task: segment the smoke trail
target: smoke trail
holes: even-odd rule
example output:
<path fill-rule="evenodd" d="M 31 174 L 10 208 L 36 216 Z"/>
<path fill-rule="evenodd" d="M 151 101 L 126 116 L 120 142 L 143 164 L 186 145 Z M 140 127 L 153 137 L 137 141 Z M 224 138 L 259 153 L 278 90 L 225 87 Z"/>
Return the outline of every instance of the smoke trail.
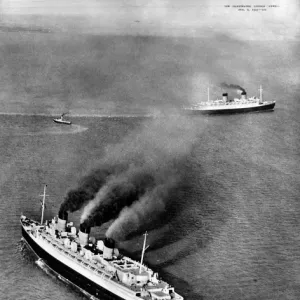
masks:
<path fill-rule="evenodd" d="M 237 89 L 241 91 L 242 92 L 246 92 L 244 88 L 238 85 L 234 84 L 228 84 L 224 82 L 220 84 L 222 85 L 221 86 L 222 88 L 233 89 Z"/>
<path fill-rule="evenodd" d="M 117 224 L 121 224 L 125 234 L 131 230 L 123 224 L 121 211 L 125 209 L 129 216 L 131 208 L 143 210 L 134 226 L 134 230 L 148 218 L 152 218 L 152 212 L 162 212 L 169 199 L 168 195 L 172 186 L 181 178 L 184 160 L 191 152 L 192 146 L 200 129 L 186 116 L 174 115 L 160 117 L 150 120 L 146 120 L 139 129 L 132 132 L 119 144 L 106 147 L 106 153 L 99 163 L 99 169 L 86 176 L 76 189 L 69 192 L 60 210 L 74 211 L 84 207 L 81 219 L 81 223 L 83 227 L 99 226 L 112 219 L 116 219 Z M 113 234 L 114 230 L 110 229 L 111 235 L 120 238 L 120 234 Z M 105 164 L 100 163 L 105 160 Z"/>
<path fill-rule="evenodd" d="M 106 182 L 107 178 L 113 174 L 120 172 L 124 168 L 124 164 L 115 165 L 102 165 L 97 169 L 93 170 L 90 174 L 84 177 L 79 183 L 78 188 L 70 190 L 65 198 L 64 202 L 60 205 L 60 212 L 68 211 L 73 212 L 80 209 L 86 202 L 94 198 L 96 194 L 99 190 L 102 185 Z"/>
<path fill-rule="evenodd" d="M 159 218 L 164 211 L 166 206 L 173 200 L 169 196 L 171 190 L 177 186 L 184 175 L 182 171 L 183 162 L 190 153 L 198 131 L 198 128 L 191 121 L 179 116 L 174 116 L 174 118 L 169 118 L 156 120 L 145 129 L 134 139 L 139 143 L 131 143 L 122 149 L 125 157 L 136 149 L 142 152 L 142 166 L 140 176 L 144 176 L 143 173 L 152 175 L 154 179 L 154 186 L 148 188 L 138 195 L 140 197 L 132 202 L 122 203 L 115 212 L 114 216 L 115 220 L 108 230 L 107 235 L 117 240 L 124 240 L 130 234 L 137 231 L 141 227 L 153 222 Z M 99 206 L 100 210 L 96 211 L 95 216 L 101 211 L 101 216 L 105 215 L 104 211 L 105 205 L 103 202 Z M 118 204 L 120 199 L 116 199 Z"/>
<path fill-rule="evenodd" d="M 116 177 L 114 177 L 103 186 L 97 194 L 95 198 L 86 205 L 81 217 L 81 221 L 86 227 L 99 226 L 111 219 L 115 218 L 124 207 L 130 205 L 146 192 L 147 189 L 153 188 L 154 184 L 154 177 L 143 169 L 130 170 Z"/>
<path fill-rule="evenodd" d="M 125 240 L 128 235 L 138 230 L 142 226 L 152 223 L 160 217 L 160 216 L 165 210 L 166 205 L 169 200 L 168 195 L 170 190 L 175 187 L 180 177 L 175 177 L 168 182 L 157 186 L 152 190 L 141 197 L 138 202 L 133 203 L 130 207 L 125 207 L 121 212 L 119 216 L 111 225 L 106 232 L 106 236 L 115 240 Z"/>

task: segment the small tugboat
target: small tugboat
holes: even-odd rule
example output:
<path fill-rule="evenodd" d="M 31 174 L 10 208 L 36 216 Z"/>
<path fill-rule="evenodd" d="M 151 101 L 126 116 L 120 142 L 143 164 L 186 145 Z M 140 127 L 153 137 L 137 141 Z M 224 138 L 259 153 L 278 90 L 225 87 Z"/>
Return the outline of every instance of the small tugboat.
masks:
<path fill-rule="evenodd" d="M 63 113 L 60 118 L 53 119 L 54 122 L 57 123 L 61 124 L 70 125 L 72 124 L 72 122 L 64 119 L 63 116 L 64 118 L 65 113 Z"/>
<path fill-rule="evenodd" d="M 200 102 L 195 105 L 188 107 L 183 108 L 187 114 L 223 114 L 244 113 L 249 112 L 270 111 L 274 109 L 276 101 L 264 101 L 262 97 L 262 86 L 259 90 L 260 92 L 260 96 L 259 98 L 255 96 L 248 98 L 245 91 L 241 91 L 241 99 L 228 99 L 228 93 L 223 93 L 222 99 L 210 100 L 209 91 L 208 87 L 208 100 L 205 102 Z"/>
<path fill-rule="evenodd" d="M 135 300 L 183 300 L 183 297 L 176 293 L 174 287 L 159 278 L 158 274 L 142 263 L 146 248 L 146 241 L 147 231 L 144 235 L 144 240 L 141 258 L 140 262 L 134 260 L 121 254 L 115 246 L 115 242 L 112 238 L 107 238 L 97 241 L 94 237 L 90 237 L 90 228 L 86 228 L 81 223 L 78 231 L 72 222 L 68 222 L 68 212 L 61 212 L 51 220 L 44 221 L 44 212 L 46 193 L 46 184 L 44 187 L 42 206 L 42 214 L 40 222 L 30 219 L 23 215 L 20 217 L 23 238 L 26 242 L 39 258 L 38 263 L 47 265 L 56 273 L 58 278 L 69 283 L 91 299 L 112 299 Z"/>

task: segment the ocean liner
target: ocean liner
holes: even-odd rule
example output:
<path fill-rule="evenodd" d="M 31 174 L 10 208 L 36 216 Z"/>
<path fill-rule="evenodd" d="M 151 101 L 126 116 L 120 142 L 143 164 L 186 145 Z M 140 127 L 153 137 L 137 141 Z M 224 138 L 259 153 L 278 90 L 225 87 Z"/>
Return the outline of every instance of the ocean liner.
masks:
<path fill-rule="evenodd" d="M 184 110 L 187 114 L 223 114 L 240 113 L 253 112 L 266 111 L 273 110 L 275 106 L 276 101 L 264 101 L 262 97 L 262 87 L 259 88 L 260 93 L 260 98 L 254 97 L 247 98 L 247 93 L 244 91 L 241 92 L 241 98 L 228 99 L 228 93 L 223 93 L 222 99 L 210 100 L 209 91 L 208 87 L 208 98 L 207 102 L 200 102 L 190 107 L 185 107 Z"/>
<path fill-rule="evenodd" d="M 183 297 L 176 293 L 172 286 L 158 277 L 158 274 L 143 264 L 143 259 L 146 248 L 146 232 L 144 240 L 140 263 L 134 260 L 121 254 L 115 246 L 115 240 L 106 237 L 104 241 L 89 237 L 90 228 L 84 228 L 81 223 L 79 231 L 74 227 L 72 222 L 68 222 L 68 213 L 64 212 L 50 220 L 43 222 L 46 192 L 46 187 L 45 185 L 43 195 L 41 221 L 37 222 L 22 215 L 20 219 L 23 238 L 40 259 L 56 273 L 65 280 L 83 292 L 92 299 L 156 300 L 183 300 Z"/>

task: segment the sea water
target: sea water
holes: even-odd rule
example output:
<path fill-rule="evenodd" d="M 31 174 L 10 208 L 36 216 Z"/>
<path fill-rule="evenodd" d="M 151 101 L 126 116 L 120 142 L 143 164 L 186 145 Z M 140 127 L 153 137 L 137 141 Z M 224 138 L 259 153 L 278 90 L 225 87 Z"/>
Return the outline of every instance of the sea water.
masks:
<path fill-rule="evenodd" d="M 149 247 L 145 255 L 145 263 L 159 272 L 162 277 L 176 287 L 177 291 L 187 299 L 300 299 L 300 220 L 299 184 L 300 166 L 299 161 L 300 111 L 296 90 L 284 102 L 278 101 L 274 112 L 213 116 L 195 116 L 192 121 L 198 129 L 193 145 L 185 160 L 185 180 L 187 188 L 180 190 L 169 208 L 161 217 L 166 219 L 160 226 L 149 231 Z M 35 263 L 37 259 L 21 240 L 21 227 L 19 221 L 21 213 L 31 218 L 40 219 L 40 201 L 44 183 L 48 185 L 45 217 L 50 218 L 57 214 L 60 205 L 69 189 L 75 187 L 80 178 L 86 174 L 104 157 L 106 146 L 118 144 L 133 131 L 138 130 L 145 122 L 149 122 L 148 118 L 131 118 L 117 117 L 113 118 L 81 117 L 72 119 L 74 126 L 63 126 L 54 124 L 51 118 L 40 116 L 0 115 L 0 163 L 1 167 L 0 180 L 0 299 L 83 299 L 82 295 L 45 271 L 45 267 Z M 142 244 L 142 236 L 137 235 L 119 245 L 127 252 L 139 260 Z M 92 230 L 96 236 L 104 236 L 107 225 Z M 69 219 L 79 225 L 80 211 L 69 215 Z"/>

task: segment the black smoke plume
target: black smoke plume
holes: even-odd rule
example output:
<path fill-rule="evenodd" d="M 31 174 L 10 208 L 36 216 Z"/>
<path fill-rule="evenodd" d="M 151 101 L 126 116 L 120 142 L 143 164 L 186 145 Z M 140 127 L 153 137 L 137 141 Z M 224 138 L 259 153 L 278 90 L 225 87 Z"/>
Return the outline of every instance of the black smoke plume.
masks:
<path fill-rule="evenodd" d="M 156 187 L 147 193 L 142 196 L 138 201 L 134 203 L 129 208 L 128 206 L 124 207 L 119 216 L 111 225 L 108 229 L 106 233 L 106 237 L 112 238 L 116 240 L 124 240 L 133 232 L 138 229 L 141 225 L 145 226 L 155 221 L 165 209 L 166 205 L 169 200 L 168 196 L 170 189 L 176 186 L 177 180 L 180 178 L 172 177 L 170 181 L 161 185 L 156 186 Z"/>
<path fill-rule="evenodd" d="M 171 190 L 183 177 L 183 161 L 191 154 L 192 146 L 200 129 L 192 120 L 180 115 L 172 116 L 160 116 L 142 123 L 140 128 L 134 131 L 119 144 L 107 147 L 105 155 L 99 163 L 99 169 L 86 176 L 77 189 L 70 192 L 61 207 L 62 210 L 74 211 L 84 206 L 83 212 L 80 221 L 83 227 L 88 228 L 94 226 L 100 226 L 107 221 L 115 220 L 114 225 L 108 231 L 109 236 L 119 240 L 134 232 L 152 220 L 161 216 L 170 200 L 168 196 Z M 136 219 L 133 223 L 128 223 L 128 215 Z M 124 218 L 125 210 L 127 217 Z M 100 163 L 105 160 L 105 164 Z"/>
<path fill-rule="evenodd" d="M 100 190 L 93 201 L 85 206 L 81 219 L 81 223 L 87 227 L 100 226 L 104 223 L 112 219 L 115 219 L 123 208 L 129 206 L 136 201 L 149 189 L 151 190 L 155 185 L 154 177 L 145 170 L 137 170 L 132 175 L 127 172 L 119 177 L 111 179 L 105 186 L 103 186 Z"/>
<path fill-rule="evenodd" d="M 242 87 L 238 85 L 234 84 L 228 84 L 224 82 L 220 84 L 222 85 L 221 86 L 222 88 L 233 89 L 237 89 L 241 91 L 242 92 L 246 93 L 246 90 Z"/>
<path fill-rule="evenodd" d="M 77 188 L 69 191 L 66 196 L 64 201 L 61 205 L 59 211 L 60 213 L 70 211 L 68 212 L 73 212 L 83 207 L 86 203 L 94 198 L 96 194 L 106 181 L 108 177 L 116 173 L 118 173 L 125 167 L 121 164 L 117 165 L 102 165 L 101 168 L 93 170 L 90 174 L 84 177 L 79 183 Z"/>

